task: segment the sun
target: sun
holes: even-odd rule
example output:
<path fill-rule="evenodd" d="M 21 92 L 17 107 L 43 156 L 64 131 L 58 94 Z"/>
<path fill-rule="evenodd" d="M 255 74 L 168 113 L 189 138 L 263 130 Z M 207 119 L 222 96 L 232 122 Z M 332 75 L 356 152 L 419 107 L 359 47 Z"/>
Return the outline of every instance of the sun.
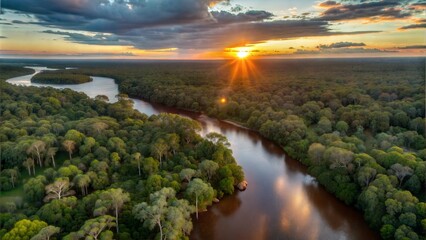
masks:
<path fill-rule="evenodd" d="M 237 57 L 241 59 L 247 58 L 249 56 L 249 52 L 247 51 L 239 50 L 241 51 L 237 52 Z"/>

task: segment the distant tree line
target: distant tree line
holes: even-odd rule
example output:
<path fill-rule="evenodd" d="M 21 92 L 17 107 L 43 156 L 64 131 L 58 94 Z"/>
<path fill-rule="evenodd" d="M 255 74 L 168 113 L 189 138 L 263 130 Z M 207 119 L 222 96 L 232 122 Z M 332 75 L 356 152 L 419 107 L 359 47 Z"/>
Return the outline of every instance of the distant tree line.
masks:
<path fill-rule="evenodd" d="M 79 84 L 88 82 L 92 81 L 92 77 L 82 74 L 75 73 L 70 70 L 56 70 L 54 71 L 43 71 L 35 75 L 31 78 L 31 81 L 35 83 L 52 84 Z"/>

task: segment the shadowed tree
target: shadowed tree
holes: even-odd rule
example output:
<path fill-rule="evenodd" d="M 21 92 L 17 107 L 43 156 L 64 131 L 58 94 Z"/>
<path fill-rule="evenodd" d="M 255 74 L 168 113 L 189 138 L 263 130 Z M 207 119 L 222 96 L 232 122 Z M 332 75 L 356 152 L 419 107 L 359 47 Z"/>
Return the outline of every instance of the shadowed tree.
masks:
<path fill-rule="evenodd" d="M 74 177 L 74 183 L 79 187 L 80 187 L 82 195 L 84 196 L 88 194 L 88 189 L 87 189 L 91 181 L 90 177 L 88 175 L 84 174 L 79 174 Z"/>
<path fill-rule="evenodd" d="M 12 169 L 6 169 L 2 171 L 2 174 L 8 175 L 13 188 L 15 188 L 15 184 L 19 175 L 19 173 L 18 168 L 14 168 Z"/>
<path fill-rule="evenodd" d="M 141 176 L 141 168 L 142 156 L 139 152 L 135 152 L 137 153 L 132 154 L 132 162 L 136 164 L 138 168 L 138 175 Z"/>
<path fill-rule="evenodd" d="M 32 172 L 34 176 L 35 174 L 35 163 L 33 158 L 26 158 L 28 159 L 23 162 L 23 166 L 27 168 L 29 176 L 31 176 L 31 169 L 33 170 Z"/>
<path fill-rule="evenodd" d="M 372 180 L 373 180 L 377 173 L 376 169 L 366 166 L 365 166 L 361 168 L 358 173 L 358 180 L 360 184 L 361 185 L 368 186 Z"/>
<path fill-rule="evenodd" d="M 186 180 L 187 182 L 191 182 L 190 181 L 195 174 L 196 174 L 196 170 L 189 168 L 185 168 L 180 171 L 179 175 L 181 179 L 182 180 Z"/>
<path fill-rule="evenodd" d="M 74 152 L 76 145 L 76 143 L 74 141 L 70 140 L 65 140 L 62 145 L 63 145 L 64 149 L 69 153 L 69 157 L 71 161 L 72 159 L 72 153 Z"/>
<path fill-rule="evenodd" d="M 104 214 L 110 209 L 114 210 L 115 215 L 116 227 L 117 233 L 119 233 L 119 222 L 118 218 L 119 216 L 119 212 L 125 203 L 130 201 L 130 197 L 129 193 L 123 192 L 124 191 L 120 188 L 116 189 L 115 188 L 111 188 L 101 193 L 100 198 L 96 201 L 94 213 L 95 216 L 102 215 Z"/>
<path fill-rule="evenodd" d="M 400 187 L 405 177 L 413 174 L 413 170 L 409 167 L 408 166 L 404 166 L 398 163 L 391 165 L 391 170 L 393 170 L 393 171 L 398 178 L 399 180 L 399 185 Z"/>
<path fill-rule="evenodd" d="M 39 162 L 40 167 L 42 167 L 42 155 L 46 150 L 46 143 L 40 140 L 36 140 L 38 141 L 33 142 L 27 150 L 27 153 L 30 154 L 35 155 L 37 158 L 38 164 Z"/>
<path fill-rule="evenodd" d="M 55 156 L 58 150 L 58 148 L 56 148 L 52 147 L 48 149 L 46 155 L 47 158 L 50 159 L 52 164 L 54 168 L 56 167 L 55 158 Z"/>

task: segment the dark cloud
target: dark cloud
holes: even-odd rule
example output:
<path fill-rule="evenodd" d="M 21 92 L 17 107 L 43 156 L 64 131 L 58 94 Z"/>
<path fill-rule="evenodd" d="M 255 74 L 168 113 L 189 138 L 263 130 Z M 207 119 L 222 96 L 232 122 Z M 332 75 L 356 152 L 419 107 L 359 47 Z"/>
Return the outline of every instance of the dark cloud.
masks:
<path fill-rule="evenodd" d="M 421 23 L 417 24 L 413 24 L 404 26 L 398 29 L 401 29 L 399 30 L 415 29 L 422 28 L 426 28 L 426 23 Z"/>
<path fill-rule="evenodd" d="M 0 36 L 0 39 L 4 39 L 8 37 L 2 36 Z"/>
<path fill-rule="evenodd" d="M 62 29 L 58 31 L 47 30 L 45 33 L 60 35 L 67 41 L 84 44 L 101 45 L 129 45 L 142 49 L 164 49 L 168 48 L 191 49 L 214 49 L 245 45 L 272 40 L 306 37 L 354 34 L 370 33 L 378 31 L 352 32 L 340 32 L 332 31 L 330 23 L 324 20 L 306 19 L 305 15 L 302 19 L 284 20 L 274 20 L 271 12 L 255 10 L 233 12 L 221 11 L 215 11 L 209 12 L 209 6 L 216 3 L 229 4 L 229 1 L 215 0 L 79 0 L 18 0 L 3 0 L 3 7 L 26 14 L 32 14 L 36 20 L 29 22 L 14 22 L 21 24 L 35 24 Z M 94 33 L 90 35 L 78 33 L 72 31 L 87 31 Z"/>
<path fill-rule="evenodd" d="M 411 46 L 398 47 L 398 49 L 426 49 L 426 45 L 409 45 Z"/>
<path fill-rule="evenodd" d="M 329 48 L 325 49 L 313 50 L 298 49 L 292 54 L 350 54 L 369 53 L 394 53 L 399 51 L 388 50 L 384 50 L 375 48 L 374 49 L 368 48 L 354 48 L 344 47 L 342 48 L 335 48 L 333 49 Z"/>
<path fill-rule="evenodd" d="M 260 21 L 264 20 L 269 19 L 274 16 L 271 12 L 255 10 L 251 10 L 244 13 L 238 13 L 236 14 L 225 11 L 212 11 L 211 13 L 214 18 L 219 23 L 230 23 L 247 22 Z"/>
<path fill-rule="evenodd" d="M 379 1 L 353 1 L 338 3 L 334 1 L 328 1 L 320 3 L 319 6 L 327 8 L 320 15 L 316 20 L 330 21 L 342 21 L 360 19 L 372 19 L 370 20 L 379 19 L 400 19 L 405 18 L 411 16 L 411 12 L 403 10 L 402 6 L 405 6 L 407 1 L 385 0 Z"/>
<path fill-rule="evenodd" d="M 100 34 L 96 34 L 92 36 L 87 35 L 78 33 L 73 33 L 69 32 L 47 30 L 42 32 L 45 33 L 60 35 L 65 36 L 64 39 L 71 42 L 86 44 L 95 45 L 133 45 L 130 43 L 120 39 L 119 37 L 114 35 Z"/>
<path fill-rule="evenodd" d="M 9 9 L 20 11 L 33 14 L 46 25 L 64 27 L 71 29 L 106 32 L 123 32 L 130 29 L 175 24 L 183 24 L 192 23 L 198 21 L 204 21 L 213 20 L 208 10 L 208 6 L 222 1 L 218 0 L 158 0 L 154 1 L 142 0 L 58 0 L 40 0 L 36 1 L 32 0 L 3 0 L 3 7 Z"/>
<path fill-rule="evenodd" d="M 317 46 L 317 48 L 324 49 L 342 48 L 349 47 L 353 47 L 366 46 L 365 43 L 361 43 L 347 42 L 337 42 L 327 45 L 323 45 L 321 44 Z"/>

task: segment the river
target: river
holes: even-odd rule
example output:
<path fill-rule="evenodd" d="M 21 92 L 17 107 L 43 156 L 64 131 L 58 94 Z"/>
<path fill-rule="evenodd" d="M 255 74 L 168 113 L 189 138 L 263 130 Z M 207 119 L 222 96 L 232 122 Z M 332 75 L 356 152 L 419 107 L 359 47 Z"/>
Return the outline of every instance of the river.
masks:
<path fill-rule="evenodd" d="M 233 239 L 237 240 L 278 239 L 312 240 L 317 239 L 331 240 L 336 239 L 359 239 L 366 240 L 379 238 L 377 234 L 371 230 L 363 219 L 361 212 L 344 204 L 316 183 L 315 179 L 306 172 L 306 167 L 295 160 L 288 158 L 280 147 L 252 131 L 198 114 L 174 109 L 149 103 L 138 99 L 133 99 L 135 109 L 148 115 L 157 114 L 163 112 L 176 113 L 199 121 L 203 128 L 201 135 L 214 131 L 225 135 L 231 144 L 231 148 L 235 157 L 244 170 L 246 178 L 249 184 L 247 190 L 222 199 L 219 204 L 215 204 L 205 212 L 201 213 L 198 221 L 194 219 L 194 228 L 191 234 L 190 239 Z M 34 74 L 9 79 L 7 82 L 18 85 L 33 86 L 50 86 L 56 88 L 67 88 L 86 93 L 90 98 L 101 94 L 108 96 L 111 103 L 117 101 L 118 85 L 110 78 L 92 76 L 93 82 L 76 85 L 61 85 L 33 84 L 30 80 Z M 39 72 L 48 68 L 40 67 L 30 67 Z"/>

